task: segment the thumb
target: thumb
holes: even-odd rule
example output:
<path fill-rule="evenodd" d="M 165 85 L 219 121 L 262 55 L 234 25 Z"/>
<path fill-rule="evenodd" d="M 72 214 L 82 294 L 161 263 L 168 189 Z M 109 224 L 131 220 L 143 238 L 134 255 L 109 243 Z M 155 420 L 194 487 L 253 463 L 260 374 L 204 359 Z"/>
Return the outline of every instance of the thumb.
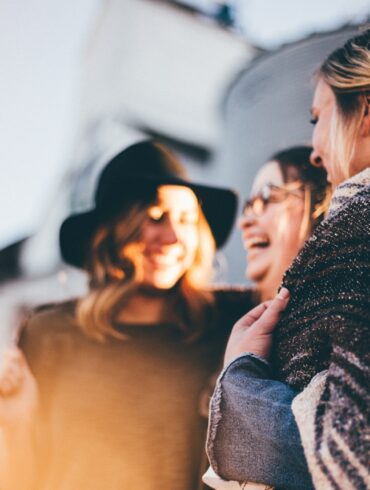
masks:
<path fill-rule="evenodd" d="M 279 321 L 282 314 L 288 304 L 290 295 L 288 289 L 283 287 L 275 297 L 270 303 L 262 314 L 259 319 L 254 326 L 262 332 L 267 334 L 272 332 Z"/>

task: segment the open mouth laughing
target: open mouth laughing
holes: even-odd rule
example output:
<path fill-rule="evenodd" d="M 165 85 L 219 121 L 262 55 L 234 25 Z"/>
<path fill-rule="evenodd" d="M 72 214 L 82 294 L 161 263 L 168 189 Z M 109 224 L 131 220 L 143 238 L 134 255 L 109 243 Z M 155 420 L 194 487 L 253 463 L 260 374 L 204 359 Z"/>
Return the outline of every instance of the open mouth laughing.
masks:
<path fill-rule="evenodd" d="M 248 252 L 249 251 L 256 250 L 265 249 L 270 246 L 270 241 L 268 237 L 266 236 L 253 236 L 248 238 L 244 237 L 244 245 Z"/>

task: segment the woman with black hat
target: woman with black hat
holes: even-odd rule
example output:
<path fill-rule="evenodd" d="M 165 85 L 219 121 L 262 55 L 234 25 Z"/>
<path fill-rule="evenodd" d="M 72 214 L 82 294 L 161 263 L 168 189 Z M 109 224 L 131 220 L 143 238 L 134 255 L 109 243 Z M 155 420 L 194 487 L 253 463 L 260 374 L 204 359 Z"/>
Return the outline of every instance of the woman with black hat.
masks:
<path fill-rule="evenodd" d="M 232 191 L 189 183 L 176 159 L 164 146 L 151 142 L 141 142 L 126 149 L 110 161 L 101 174 L 96 193 L 94 210 L 67 218 L 62 225 L 60 233 L 61 252 L 66 262 L 86 270 L 90 277 L 90 292 L 78 301 L 40 308 L 26 324 L 20 339 L 21 350 L 9 351 L 5 369 L 0 380 L 0 421 L 5 452 L 2 458 L 2 489 L 33 488 L 38 490 L 115 489 L 192 490 L 199 486 L 207 421 L 200 415 L 200 401 L 212 373 L 218 368 L 229 331 L 235 320 L 252 305 L 249 295 L 239 291 L 213 291 L 208 288 L 215 248 L 223 245 L 233 224 L 237 198 Z"/>

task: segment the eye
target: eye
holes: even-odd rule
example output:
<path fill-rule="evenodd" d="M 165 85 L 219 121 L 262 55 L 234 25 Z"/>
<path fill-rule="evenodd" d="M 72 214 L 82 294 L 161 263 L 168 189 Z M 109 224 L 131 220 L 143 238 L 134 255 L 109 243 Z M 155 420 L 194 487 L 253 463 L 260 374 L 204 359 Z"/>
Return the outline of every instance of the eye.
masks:
<path fill-rule="evenodd" d="M 180 216 L 180 223 L 185 224 L 196 224 L 198 220 L 198 215 L 195 213 L 185 213 Z"/>
<path fill-rule="evenodd" d="M 248 214 L 252 212 L 254 215 L 258 216 L 262 214 L 266 208 L 269 202 L 269 199 L 264 197 L 260 194 L 259 194 L 246 201 L 243 210 L 243 214 L 246 218 L 247 214 Z"/>
<path fill-rule="evenodd" d="M 158 223 L 162 221 L 164 217 L 164 213 L 161 208 L 153 206 L 154 207 L 149 208 L 148 211 L 148 215 L 149 219 L 153 222 Z"/>

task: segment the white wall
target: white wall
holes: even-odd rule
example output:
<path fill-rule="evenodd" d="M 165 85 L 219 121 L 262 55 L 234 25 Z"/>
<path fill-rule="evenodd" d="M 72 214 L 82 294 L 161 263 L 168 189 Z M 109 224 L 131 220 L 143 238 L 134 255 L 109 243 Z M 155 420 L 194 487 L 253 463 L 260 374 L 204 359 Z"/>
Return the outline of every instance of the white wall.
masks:
<path fill-rule="evenodd" d="M 0 0 L 0 195 L 0 247 L 34 231 L 43 220 L 59 181 L 65 170 L 65 161 L 70 149 L 72 135 L 75 129 L 74 122 L 81 63 L 92 21 L 100 4 L 100 0 Z"/>

